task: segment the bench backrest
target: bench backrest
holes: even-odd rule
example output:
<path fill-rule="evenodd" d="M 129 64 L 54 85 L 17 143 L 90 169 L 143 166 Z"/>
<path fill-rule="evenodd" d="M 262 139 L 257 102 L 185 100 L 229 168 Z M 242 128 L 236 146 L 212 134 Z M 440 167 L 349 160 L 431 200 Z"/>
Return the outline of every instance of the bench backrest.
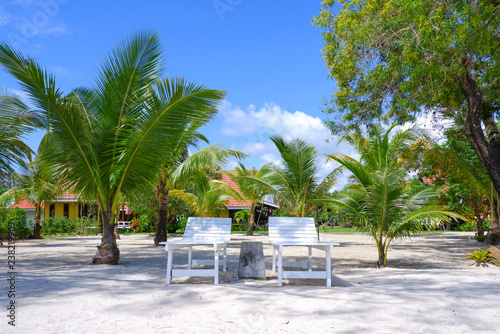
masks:
<path fill-rule="evenodd" d="M 318 241 L 317 233 L 315 227 L 314 219 L 310 217 L 269 217 L 269 238 L 272 243 L 289 242 L 293 243 L 298 242 L 314 243 Z"/>
<path fill-rule="evenodd" d="M 229 242 L 231 231 L 231 218 L 218 218 L 196 217 L 189 217 L 186 226 L 183 236 L 183 241 L 187 241 L 191 240 L 196 241 L 206 241 Z"/>

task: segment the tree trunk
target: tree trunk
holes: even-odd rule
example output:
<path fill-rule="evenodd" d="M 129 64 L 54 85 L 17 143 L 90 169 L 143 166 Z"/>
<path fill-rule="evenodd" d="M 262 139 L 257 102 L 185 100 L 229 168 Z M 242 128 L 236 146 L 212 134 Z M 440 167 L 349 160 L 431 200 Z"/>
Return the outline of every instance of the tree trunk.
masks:
<path fill-rule="evenodd" d="M 40 220 L 39 216 L 37 219 L 35 216 L 34 221 L 34 225 L 33 238 L 36 239 L 42 239 L 41 232 Z"/>
<path fill-rule="evenodd" d="M 467 100 L 467 109 L 466 118 L 464 126 L 464 132 L 479 158 L 481 162 L 488 172 L 492 183 L 497 193 L 500 193 L 500 135 L 491 111 L 485 105 L 483 108 L 483 94 L 467 67 L 460 79 L 459 85 Z M 495 242 L 500 242 L 500 229 L 490 227 L 486 241 Z M 483 121 L 489 140 L 489 143 L 481 127 L 481 121 Z M 467 66 L 467 59 L 464 59 L 464 66 Z"/>
<path fill-rule="evenodd" d="M 250 208 L 249 225 L 249 226 L 246 232 L 246 236 L 253 236 L 253 232 L 255 227 L 255 209 L 253 206 Z"/>
<path fill-rule="evenodd" d="M 161 242 L 167 242 L 167 222 L 169 213 L 168 206 L 168 190 L 166 190 L 166 183 L 162 181 L 158 185 L 156 190 L 159 202 L 159 213 L 157 225 L 155 234 L 154 243 L 155 246 L 159 246 Z"/>
<path fill-rule="evenodd" d="M 114 217 L 111 217 L 111 213 L 108 209 L 108 211 L 102 213 L 103 233 L 101 240 L 101 245 L 97 247 L 97 252 L 95 256 L 92 261 L 92 264 L 111 264 L 115 265 L 118 264 L 119 260 L 120 253 L 116 243 L 116 237 L 114 233 Z"/>
<path fill-rule="evenodd" d="M 499 221 L 500 219 L 498 210 L 499 208 L 499 204 L 498 197 L 494 196 L 492 199 L 491 214 L 491 218 L 490 225 L 487 236 L 486 235 L 485 242 L 486 244 L 495 245 L 496 245 L 500 244 L 500 232 Z"/>
<path fill-rule="evenodd" d="M 33 238 L 36 239 L 42 239 L 41 233 L 40 218 L 40 205 L 37 204 L 36 207 L 36 213 L 34 219 L 34 225 Z"/>
<path fill-rule="evenodd" d="M 388 266 L 387 265 L 386 258 L 385 249 L 382 243 L 381 243 L 377 245 L 378 249 L 379 259 L 378 257 L 377 266 L 379 268 Z"/>

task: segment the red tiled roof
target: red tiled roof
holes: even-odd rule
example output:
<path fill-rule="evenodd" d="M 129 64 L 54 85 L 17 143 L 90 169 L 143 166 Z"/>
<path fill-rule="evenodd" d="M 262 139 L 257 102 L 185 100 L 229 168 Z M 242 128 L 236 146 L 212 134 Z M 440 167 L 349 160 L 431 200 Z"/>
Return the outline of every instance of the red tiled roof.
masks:
<path fill-rule="evenodd" d="M 24 209 L 36 209 L 35 205 L 23 199 L 8 208 L 11 209 L 17 208 Z M 41 206 L 42 208 L 44 207 L 44 203 L 42 202 Z"/>
<path fill-rule="evenodd" d="M 29 202 L 24 199 L 22 199 L 13 205 L 8 208 L 11 209 L 16 208 L 27 209 L 36 209 L 35 205 Z M 56 200 L 60 201 L 69 200 L 74 200 L 79 198 L 74 194 L 70 192 L 64 192 L 64 193 L 56 198 Z M 41 203 L 41 208 L 44 208 L 44 202 Z"/>
<path fill-rule="evenodd" d="M 230 208 L 235 207 L 248 207 L 248 209 L 251 205 L 250 201 L 240 202 L 233 198 L 232 197 L 226 205 L 226 207 Z M 227 184 L 234 189 L 240 193 L 239 188 L 235 181 L 234 181 L 228 176 L 224 174 L 222 174 L 222 179 L 221 181 Z"/>
<path fill-rule="evenodd" d="M 58 200 L 69 199 L 79 199 L 77 198 L 79 197 L 74 194 L 70 192 L 64 192 L 63 194 L 57 197 Z"/>

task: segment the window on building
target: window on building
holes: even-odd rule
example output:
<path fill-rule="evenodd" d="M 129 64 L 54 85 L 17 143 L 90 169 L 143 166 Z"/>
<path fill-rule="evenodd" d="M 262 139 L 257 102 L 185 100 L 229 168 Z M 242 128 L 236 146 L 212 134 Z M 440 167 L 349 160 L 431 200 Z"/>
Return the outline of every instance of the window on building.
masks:
<path fill-rule="evenodd" d="M 69 218 L 69 205 L 70 204 L 66 203 L 64 205 L 63 213 L 64 217 Z"/>
<path fill-rule="evenodd" d="M 55 204 L 50 204 L 49 211 L 49 216 L 52 218 L 56 217 L 55 216 Z"/>

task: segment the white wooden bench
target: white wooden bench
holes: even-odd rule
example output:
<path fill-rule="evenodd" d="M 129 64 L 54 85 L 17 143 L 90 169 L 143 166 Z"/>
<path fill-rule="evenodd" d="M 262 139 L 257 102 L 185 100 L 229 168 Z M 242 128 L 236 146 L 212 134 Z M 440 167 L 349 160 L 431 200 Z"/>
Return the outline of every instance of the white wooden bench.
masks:
<path fill-rule="evenodd" d="M 129 221 L 118 221 L 117 224 L 117 229 L 130 229 L 131 227 L 131 222 Z"/>
<path fill-rule="evenodd" d="M 226 252 L 227 244 L 230 240 L 231 228 L 231 218 L 218 218 L 190 217 L 188 219 L 182 240 L 169 241 L 160 243 L 165 245 L 165 249 L 167 253 L 167 266 L 166 285 L 170 284 L 172 276 L 214 276 L 214 284 L 218 284 L 219 280 L 219 251 L 223 249 L 223 262 L 222 260 L 223 271 L 226 271 Z M 196 245 L 208 245 L 213 247 L 214 255 L 214 260 L 192 260 L 192 247 Z M 188 247 L 188 269 L 172 269 L 173 265 L 173 254 L 174 250 L 178 249 Z M 193 269 L 192 265 L 210 265 L 213 264 L 213 269 Z"/>
<path fill-rule="evenodd" d="M 273 248 L 273 257 L 272 270 L 276 272 L 276 265 L 278 272 L 278 286 L 282 286 L 282 278 L 289 278 L 316 279 L 326 279 L 326 286 L 331 288 L 331 278 L 332 274 L 331 265 L 331 255 L 334 245 L 339 245 L 338 243 L 324 242 L 317 241 L 318 239 L 313 218 L 305 217 L 301 218 L 295 217 L 269 217 L 269 239 Z M 283 262 L 283 248 L 286 246 L 303 246 L 308 247 L 308 262 Z M 312 248 L 325 251 L 326 263 L 324 271 L 312 271 Z M 308 271 L 284 271 L 283 266 L 296 266 L 297 264 L 308 266 Z M 276 262 L 276 252 L 278 252 L 278 257 Z"/>

